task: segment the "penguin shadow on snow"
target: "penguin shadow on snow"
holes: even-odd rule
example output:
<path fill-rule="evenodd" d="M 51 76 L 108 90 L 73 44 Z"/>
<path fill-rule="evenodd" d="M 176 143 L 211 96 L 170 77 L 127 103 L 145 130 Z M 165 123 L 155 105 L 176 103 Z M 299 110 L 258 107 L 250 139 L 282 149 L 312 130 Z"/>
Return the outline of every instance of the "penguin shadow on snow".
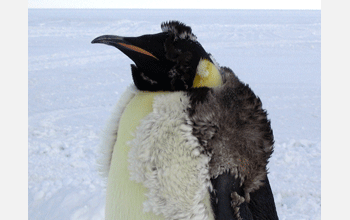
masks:
<path fill-rule="evenodd" d="M 101 174 L 108 179 L 107 188 L 106 219 L 157 219 L 183 219 L 200 219 L 223 220 L 246 219 L 278 219 L 273 196 L 269 182 L 266 165 L 273 152 L 274 137 L 266 111 L 262 107 L 262 103 L 247 84 L 240 81 L 230 68 L 219 66 L 211 54 L 206 52 L 192 32 L 192 28 L 178 21 L 162 22 L 160 33 L 144 35 L 137 37 L 124 37 L 113 35 L 102 35 L 91 42 L 106 44 L 117 48 L 135 62 L 131 66 L 132 77 L 136 88 L 129 89 L 118 104 L 114 115 L 105 130 L 105 139 L 101 143 Z M 128 137 L 122 135 L 125 130 L 135 134 Z M 136 117 L 141 111 L 144 116 Z M 120 152 L 128 151 L 123 156 Z M 136 212 L 156 214 L 140 214 Z"/>

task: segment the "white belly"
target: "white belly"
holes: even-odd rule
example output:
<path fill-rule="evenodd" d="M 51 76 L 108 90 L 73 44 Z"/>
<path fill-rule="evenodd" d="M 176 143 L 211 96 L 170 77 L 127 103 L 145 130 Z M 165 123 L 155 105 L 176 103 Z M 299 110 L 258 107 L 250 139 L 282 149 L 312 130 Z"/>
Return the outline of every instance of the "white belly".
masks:
<path fill-rule="evenodd" d="M 141 119 L 148 115 L 152 110 L 152 106 L 148 103 L 152 103 L 153 98 L 157 93 L 149 94 L 139 92 L 131 101 L 127 106 L 120 120 L 117 141 L 114 147 L 108 180 L 106 200 L 106 220 L 131 220 L 144 219 L 165 220 L 161 216 L 157 216 L 152 213 L 143 213 L 143 203 L 146 199 L 145 192 L 146 194 L 146 188 L 140 183 L 136 183 L 135 181 L 131 181 L 128 166 L 128 153 L 130 149 L 127 145 L 127 142 L 132 140 L 135 137 L 133 135 Z M 135 114 L 136 111 L 139 114 Z"/>
<path fill-rule="evenodd" d="M 143 183 L 139 183 L 130 179 L 130 165 L 128 161 L 130 148 L 131 147 L 127 144 L 135 138 L 136 128 L 140 125 L 140 121 L 150 114 L 153 110 L 152 104 L 155 97 L 161 94 L 167 94 L 165 93 L 149 93 L 139 92 L 130 102 L 125 109 L 121 118 L 119 125 L 117 141 L 114 147 L 109 174 L 108 180 L 106 202 L 106 220 L 161 220 L 170 219 L 169 217 L 165 218 L 162 214 L 155 215 L 153 211 L 144 212 L 144 202 L 149 199 L 146 195 L 149 189 L 145 187 Z M 203 197 L 201 203 L 205 209 L 206 217 L 194 218 L 195 219 L 214 219 L 210 206 L 208 190 L 201 196 Z M 183 218 L 187 220 L 191 218 Z"/>

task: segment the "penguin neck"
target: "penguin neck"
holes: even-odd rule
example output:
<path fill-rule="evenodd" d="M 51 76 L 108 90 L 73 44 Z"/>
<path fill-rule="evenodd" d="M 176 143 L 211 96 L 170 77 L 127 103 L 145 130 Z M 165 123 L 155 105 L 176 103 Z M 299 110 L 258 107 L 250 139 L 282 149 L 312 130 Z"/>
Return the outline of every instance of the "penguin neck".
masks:
<path fill-rule="evenodd" d="M 138 94 L 138 95 L 146 97 L 146 96 L 151 98 L 152 96 L 152 98 L 158 95 L 162 95 L 171 93 L 171 91 L 146 91 L 140 90 Z"/>
<path fill-rule="evenodd" d="M 201 59 L 197 67 L 196 74 L 193 83 L 193 88 L 197 88 L 204 87 L 212 88 L 220 86 L 223 84 L 222 77 L 219 71 L 215 65 L 213 63 L 206 59 Z M 140 94 L 143 96 L 149 96 L 147 97 L 153 98 L 158 95 L 167 94 L 171 93 L 173 91 L 150 91 L 140 90 Z"/>

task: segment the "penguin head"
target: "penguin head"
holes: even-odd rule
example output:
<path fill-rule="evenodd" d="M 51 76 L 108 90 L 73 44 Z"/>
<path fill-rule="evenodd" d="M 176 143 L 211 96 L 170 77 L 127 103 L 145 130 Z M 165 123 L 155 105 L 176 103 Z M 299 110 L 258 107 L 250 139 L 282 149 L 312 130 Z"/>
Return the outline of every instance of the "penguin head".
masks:
<path fill-rule="evenodd" d="M 221 84 L 221 77 L 218 70 L 212 59 L 210 54 L 208 54 L 197 40 L 196 36 L 192 32 L 192 28 L 178 21 L 170 21 L 161 24 L 162 33 L 144 35 L 137 37 L 124 37 L 113 35 L 105 35 L 98 37 L 91 42 L 94 43 L 101 43 L 113 46 L 117 48 L 135 62 L 131 65 L 133 81 L 139 90 L 148 91 L 176 91 L 187 90 L 194 87 L 213 87 Z"/>

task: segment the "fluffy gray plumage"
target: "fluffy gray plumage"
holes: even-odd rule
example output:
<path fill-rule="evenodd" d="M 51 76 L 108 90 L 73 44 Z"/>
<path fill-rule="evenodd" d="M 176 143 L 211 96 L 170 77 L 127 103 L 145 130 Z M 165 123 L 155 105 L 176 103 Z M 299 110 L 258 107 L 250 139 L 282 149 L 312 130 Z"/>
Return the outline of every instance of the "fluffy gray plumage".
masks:
<path fill-rule="evenodd" d="M 250 198 L 249 194 L 262 186 L 267 174 L 266 166 L 273 151 L 273 135 L 269 120 L 260 100 L 247 85 L 241 82 L 230 69 L 225 67 L 220 70 L 223 77 L 223 85 L 219 87 L 210 89 L 204 88 L 194 89 L 188 93 L 191 101 L 189 111 L 190 120 L 193 122 L 193 135 L 198 138 L 199 142 L 211 156 L 209 166 L 210 178 L 214 179 L 225 172 L 229 172 L 240 179 L 240 183 L 245 192 L 244 199 L 237 194 L 231 194 L 232 199 L 242 201 L 235 205 L 236 207 L 244 201 L 249 202 Z"/>

